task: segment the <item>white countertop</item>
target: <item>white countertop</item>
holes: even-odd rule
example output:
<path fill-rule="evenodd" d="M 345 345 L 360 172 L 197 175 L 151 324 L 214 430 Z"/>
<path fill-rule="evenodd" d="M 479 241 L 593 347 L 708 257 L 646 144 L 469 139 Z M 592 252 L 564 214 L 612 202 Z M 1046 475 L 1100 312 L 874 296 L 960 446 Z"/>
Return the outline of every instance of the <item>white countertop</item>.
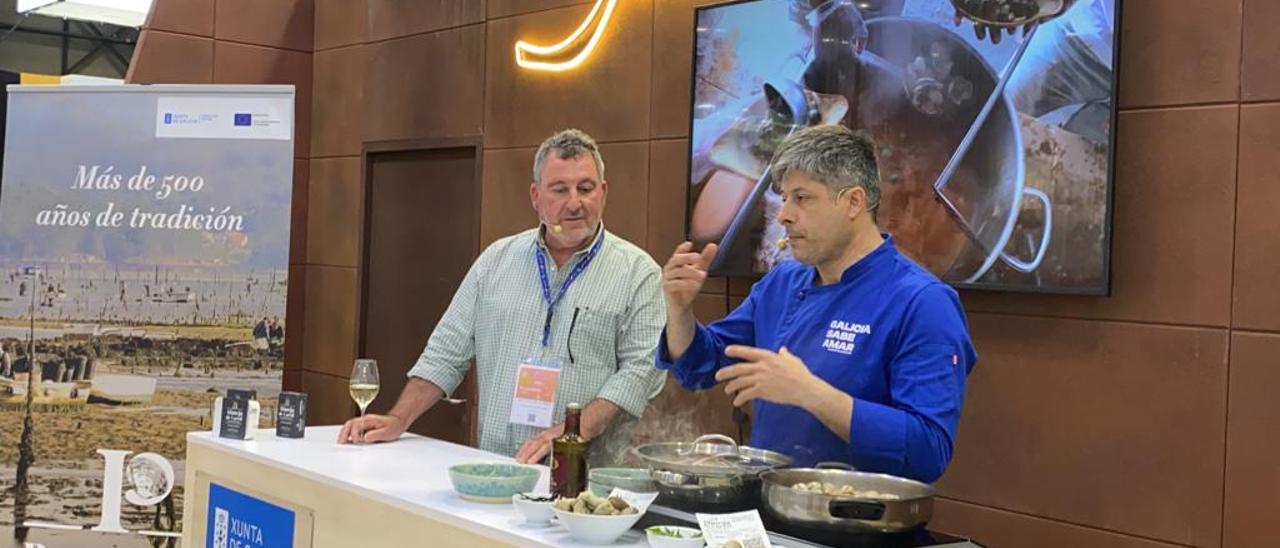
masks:
<path fill-rule="evenodd" d="M 304 439 L 276 438 L 273 429 L 260 429 L 256 439 L 244 441 L 219 438 L 211 432 L 192 432 L 187 435 L 188 443 L 217 447 L 262 464 L 352 491 L 407 510 L 429 519 L 457 526 L 496 540 L 520 546 L 591 546 L 574 541 L 563 526 L 554 523 L 540 526 L 528 525 L 511 504 L 483 504 L 462 500 L 452 489 L 447 470 L 450 465 L 473 462 L 515 462 L 511 458 L 443 441 L 407 434 L 397 442 L 367 445 L 340 445 L 336 443 L 339 426 L 307 427 Z M 649 546 L 642 532 L 631 530 L 612 545 L 626 548 Z M 547 492 L 549 479 L 546 466 L 535 466 L 543 471 L 535 492 Z"/>

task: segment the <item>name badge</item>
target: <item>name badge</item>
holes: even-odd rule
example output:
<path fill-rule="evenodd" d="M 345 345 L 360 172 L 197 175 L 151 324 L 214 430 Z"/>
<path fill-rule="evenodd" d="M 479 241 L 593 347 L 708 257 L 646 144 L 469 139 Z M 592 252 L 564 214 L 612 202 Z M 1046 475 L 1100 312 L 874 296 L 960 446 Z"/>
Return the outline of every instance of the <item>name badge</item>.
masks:
<path fill-rule="evenodd" d="M 542 360 L 528 359 L 521 363 L 517 369 L 515 387 L 511 409 L 510 423 L 546 428 L 551 426 L 554 413 L 557 388 L 562 370 L 559 360 Z"/>

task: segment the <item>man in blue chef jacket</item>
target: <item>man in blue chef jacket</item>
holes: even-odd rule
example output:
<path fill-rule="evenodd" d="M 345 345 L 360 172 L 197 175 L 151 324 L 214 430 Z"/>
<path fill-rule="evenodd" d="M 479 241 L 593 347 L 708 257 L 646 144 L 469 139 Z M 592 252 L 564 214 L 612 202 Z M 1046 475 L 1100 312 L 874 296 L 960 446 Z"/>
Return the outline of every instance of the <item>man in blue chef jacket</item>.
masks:
<path fill-rule="evenodd" d="M 927 482 L 940 478 L 951 458 L 967 376 L 978 358 L 968 336 L 965 317 L 956 292 L 896 250 L 892 238 L 879 232 L 873 214 L 881 196 L 873 141 L 840 125 L 805 129 L 787 138 L 778 148 L 771 167 L 774 189 L 784 197 L 777 219 L 786 230 L 795 260 L 781 263 L 754 285 L 745 301 L 725 318 L 706 326 L 696 322 L 691 306 L 707 275 L 706 270 L 717 250 L 714 243 L 695 254 L 689 241 L 679 245 L 663 269 L 663 288 L 667 306 L 667 322 L 656 359 L 658 368 L 669 370 L 686 389 L 707 389 L 721 381 L 737 407 L 754 401 L 755 419 L 750 445 L 789 454 L 801 467 L 827 461 L 845 462 L 860 470 L 886 473 Z"/>

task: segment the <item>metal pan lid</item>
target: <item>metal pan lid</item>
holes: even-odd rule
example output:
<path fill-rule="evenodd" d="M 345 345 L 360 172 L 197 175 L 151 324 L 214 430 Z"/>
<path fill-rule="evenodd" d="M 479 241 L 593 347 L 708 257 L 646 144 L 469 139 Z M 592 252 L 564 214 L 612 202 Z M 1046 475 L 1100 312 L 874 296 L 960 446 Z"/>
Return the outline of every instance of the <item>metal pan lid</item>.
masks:
<path fill-rule="evenodd" d="M 722 475 L 754 474 L 791 464 L 794 459 L 782 453 L 745 446 L 740 446 L 731 438 L 717 434 L 700 436 L 692 442 L 668 442 L 644 444 L 634 448 L 633 452 L 651 469 L 673 471 L 687 474 Z"/>

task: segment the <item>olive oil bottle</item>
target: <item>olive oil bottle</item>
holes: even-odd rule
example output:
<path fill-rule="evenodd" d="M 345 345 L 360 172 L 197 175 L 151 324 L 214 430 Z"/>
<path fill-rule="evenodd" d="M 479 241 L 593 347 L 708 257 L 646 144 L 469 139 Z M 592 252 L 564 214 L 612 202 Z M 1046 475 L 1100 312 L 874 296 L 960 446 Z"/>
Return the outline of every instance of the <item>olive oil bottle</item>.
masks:
<path fill-rule="evenodd" d="M 588 441 L 580 435 L 581 407 L 578 403 L 569 403 L 566 410 L 564 433 L 553 441 L 550 478 L 550 491 L 555 496 L 570 498 L 575 497 L 582 491 L 587 489 L 587 464 L 586 460 Z"/>

